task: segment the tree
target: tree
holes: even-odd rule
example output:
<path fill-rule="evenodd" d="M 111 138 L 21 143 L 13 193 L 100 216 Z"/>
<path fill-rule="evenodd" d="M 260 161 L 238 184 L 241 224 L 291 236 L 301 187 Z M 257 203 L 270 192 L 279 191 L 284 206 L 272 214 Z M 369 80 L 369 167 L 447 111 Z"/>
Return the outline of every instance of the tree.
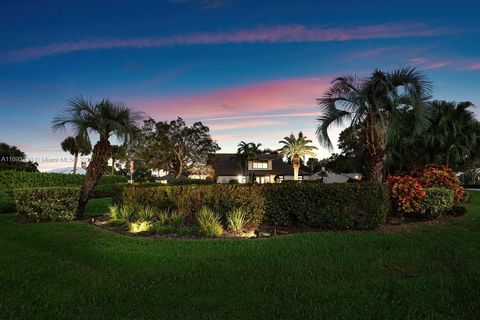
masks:
<path fill-rule="evenodd" d="M 278 150 L 281 155 L 291 159 L 294 172 L 294 180 L 298 180 L 298 176 L 300 165 L 300 161 L 307 156 L 316 157 L 314 150 L 318 149 L 314 146 L 309 145 L 313 141 L 306 138 L 300 130 L 297 139 L 292 132 L 290 136 L 285 137 L 283 141 L 279 141 L 280 144 L 283 144 L 283 147 Z"/>
<path fill-rule="evenodd" d="M 38 172 L 38 163 L 30 161 L 26 161 L 26 154 L 15 146 L 11 146 L 5 143 L 0 143 L 0 170 L 26 171 L 27 172 Z"/>
<path fill-rule="evenodd" d="M 136 121 L 140 118 L 140 114 L 133 112 L 125 105 L 119 102 L 115 102 L 108 98 L 106 98 L 96 103 L 82 97 L 76 97 L 68 101 L 68 108 L 56 116 L 52 122 L 52 127 L 55 131 L 69 126 L 74 130 L 75 134 L 88 137 L 88 133 L 94 132 L 99 135 L 99 141 L 94 145 L 91 162 L 88 164 L 86 176 L 81 191 L 77 215 L 82 216 L 85 206 L 98 182 L 101 177 L 105 172 L 108 165 L 108 160 L 111 155 L 111 146 L 109 140 L 110 136 L 115 136 L 121 141 L 127 141 L 135 135 L 137 131 Z"/>
<path fill-rule="evenodd" d="M 348 121 L 351 126 L 360 126 L 361 140 L 366 159 L 366 181 L 382 182 L 384 163 L 386 157 L 385 153 L 387 136 L 395 134 L 392 124 L 397 118 L 401 108 L 408 108 L 413 109 L 415 114 L 414 125 L 415 132 L 419 132 L 427 127 L 429 123 L 429 109 L 426 105 L 426 101 L 430 98 L 431 85 L 425 76 L 412 67 L 405 67 L 389 72 L 376 70 L 367 78 L 361 79 L 351 75 L 347 75 L 336 78 L 330 87 L 318 101 L 322 114 L 318 119 L 317 133 L 320 143 L 331 149 L 332 145 L 327 130 L 334 124 L 341 125 Z"/>
<path fill-rule="evenodd" d="M 143 148 L 137 140 L 136 156 L 145 161 L 146 165 L 152 169 L 160 169 L 174 173 L 176 178 L 180 177 L 184 172 L 206 165 L 211 155 L 221 149 L 216 142 L 212 139 L 208 127 L 199 122 L 195 122 L 192 126 L 188 126 L 182 118 L 178 117 L 177 119 L 169 122 L 156 122 L 152 119 L 145 120 L 142 130 L 142 136 L 140 139 Z"/>
<path fill-rule="evenodd" d="M 241 141 L 238 145 L 237 153 L 234 157 L 239 162 L 242 169 L 242 175 L 248 175 L 250 182 L 253 182 L 253 171 L 251 176 L 250 171 L 248 167 L 248 162 L 254 160 L 257 155 L 263 152 L 260 148 L 262 145 L 259 143 Z"/>
<path fill-rule="evenodd" d="M 115 164 L 116 160 L 121 160 L 126 158 L 126 148 L 123 146 L 116 145 L 112 145 L 111 148 L 111 154 L 112 162 L 111 171 L 111 175 L 114 175 L 115 173 Z"/>
<path fill-rule="evenodd" d="M 62 150 L 69 153 L 74 156 L 73 174 L 76 174 L 77 170 L 77 166 L 78 158 L 79 154 L 83 156 L 90 154 L 91 150 L 91 144 L 87 136 L 78 135 L 74 137 L 71 136 L 66 138 L 61 144 Z"/>

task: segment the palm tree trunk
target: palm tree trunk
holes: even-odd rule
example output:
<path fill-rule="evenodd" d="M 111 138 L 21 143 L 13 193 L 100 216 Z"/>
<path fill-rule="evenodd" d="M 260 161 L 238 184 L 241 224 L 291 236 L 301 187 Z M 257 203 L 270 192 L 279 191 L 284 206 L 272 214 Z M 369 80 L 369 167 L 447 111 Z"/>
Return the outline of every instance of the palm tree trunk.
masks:
<path fill-rule="evenodd" d="M 108 165 L 108 160 L 110 156 L 111 148 L 110 144 L 108 139 L 101 139 L 94 147 L 92 154 L 92 159 L 87 168 L 87 171 L 83 186 L 82 185 L 81 192 L 77 213 L 77 217 L 82 217 L 85 207 L 101 177 L 102 177 L 106 170 Z"/>
<path fill-rule="evenodd" d="M 78 152 L 75 152 L 74 157 L 73 173 L 74 174 L 76 174 L 77 170 L 78 154 Z"/>
<path fill-rule="evenodd" d="M 376 126 L 369 123 L 369 118 L 366 121 L 366 126 L 363 133 L 364 145 L 366 156 L 366 166 L 365 171 L 366 175 L 365 180 L 369 182 L 381 183 L 383 180 L 383 172 L 385 156 L 385 134 L 382 128 Z"/>
<path fill-rule="evenodd" d="M 294 180 L 297 181 L 299 176 L 300 160 L 301 159 L 297 156 L 294 156 L 292 159 L 292 165 L 294 172 Z"/>
<path fill-rule="evenodd" d="M 450 154 L 448 150 L 445 154 L 445 165 L 448 169 L 449 166 L 450 160 Z"/>

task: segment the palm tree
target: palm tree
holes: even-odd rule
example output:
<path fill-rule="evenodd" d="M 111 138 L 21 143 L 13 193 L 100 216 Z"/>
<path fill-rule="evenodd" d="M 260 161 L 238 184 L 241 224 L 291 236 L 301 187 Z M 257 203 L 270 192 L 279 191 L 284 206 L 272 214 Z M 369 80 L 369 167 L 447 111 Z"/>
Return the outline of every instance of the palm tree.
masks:
<path fill-rule="evenodd" d="M 284 144 L 282 148 L 278 150 L 281 155 L 291 160 L 294 171 L 294 180 L 298 180 L 298 176 L 300 165 L 300 161 L 307 156 L 316 157 L 314 150 L 318 149 L 314 146 L 309 145 L 313 141 L 306 138 L 300 130 L 297 138 L 292 132 L 290 136 L 285 137 L 283 141 L 279 141 L 280 144 Z"/>
<path fill-rule="evenodd" d="M 257 155 L 261 153 L 261 148 L 260 150 L 261 145 L 260 143 L 256 144 L 252 142 L 246 143 L 248 142 L 242 141 L 238 144 L 237 155 L 233 158 L 235 158 L 242 163 L 243 161 L 243 165 L 241 165 L 242 169 L 242 174 L 246 173 L 251 181 L 254 177 L 250 177 L 250 171 L 248 168 L 248 163 L 250 160 L 254 160 Z"/>
<path fill-rule="evenodd" d="M 432 120 L 432 124 L 425 134 L 427 146 L 434 151 L 432 157 L 434 161 L 439 156 L 441 155 L 442 163 L 448 167 L 452 161 L 457 161 L 465 160 L 471 153 L 475 152 L 479 133 L 480 126 L 472 111 L 467 110 L 474 105 L 469 102 L 459 102 L 461 103 L 442 101 L 432 101 L 431 106 L 435 113 Z"/>
<path fill-rule="evenodd" d="M 360 126 L 362 143 L 367 160 L 365 166 L 366 180 L 377 182 L 382 182 L 387 137 L 396 134 L 394 130 L 390 130 L 399 113 L 401 108 L 409 108 L 414 110 L 415 118 L 414 132 L 420 132 L 429 125 L 430 110 L 426 105 L 426 101 L 430 98 L 431 84 L 422 74 L 412 67 L 405 67 L 389 72 L 376 70 L 367 78 L 361 79 L 351 75 L 347 75 L 336 78 L 330 87 L 318 101 L 322 112 L 321 116 L 317 118 L 318 123 L 317 134 L 319 142 L 332 150 L 332 144 L 327 131 L 333 124 L 341 125 L 348 121 L 350 126 Z"/>
<path fill-rule="evenodd" d="M 96 132 L 99 136 L 99 141 L 94 145 L 91 161 L 88 166 L 85 180 L 81 190 L 77 215 L 82 216 L 85 206 L 98 182 L 101 177 L 105 172 L 108 165 L 108 160 L 111 155 L 111 146 L 109 140 L 110 136 L 115 136 L 121 141 L 127 142 L 137 131 L 137 121 L 140 117 L 139 113 L 132 112 L 129 108 L 122 103 L 113 101 L 107 97 L 99 102 L 94 103 L 82 97 L 76 97 L 68 101 L 68 108 L 53 119 L 51 127 L 55 130 L 63 129 L 67 126 L 71 127 L 76 135 L 82 135 L 88 137 L 88 133 Z"/>
<path fill-rule="evenodd" d="M 114 175 L 115 173 L 115 164 L 116 160 L 121 160 L 126 158 L 126 148 L 123 146 L 116 145 L 112 145 L 111 148 L 112 167 L 111 168 L 111 175 Z"/>
<path fill-rule="evenodd" d="M 69 153 L 74 156 L 73 174 L 76 174 L 77 170 L 77 164 L 79 155 L 85 156 L 91 153 L 92 147 L 90 142 L 87 136 L 77 135 L 74 137 L 71 136 L 66 138 L 61 144 L 62 150 Z"/>

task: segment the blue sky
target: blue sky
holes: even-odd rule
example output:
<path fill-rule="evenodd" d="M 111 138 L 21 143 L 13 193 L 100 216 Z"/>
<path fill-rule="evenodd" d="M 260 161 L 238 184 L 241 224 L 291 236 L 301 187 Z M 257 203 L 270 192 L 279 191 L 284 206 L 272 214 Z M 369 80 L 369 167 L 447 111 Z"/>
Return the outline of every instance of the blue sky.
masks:
<path fill-rule="evenodd" d="M 0 107 L 1 141 L 19 146 L 30 156 L 39 159 L 42 170 L 69 165 L 65 163 L 42 162 L 42 158 L 55 158 L 67 155 L 60 151 L 59 143 L 67 133 L 53 133 L 49 126 L 52 117 L 65 107 L 67 99 L 81 94 L 95 100 L 107 96 L 124 102 L 158 120 L 172 119 L 180 115 L 188 121 L 200 120 L 209 125 L 223 152 L 233 151 L 240 140 L 260 142 L 266 147 L 277 148 L 279 140 L 291 132 L 303 131 L 314 139 L 315 119 L 318 112 L 315 102 L 335 76 L 345 73 L 366 75 L 375 68 L 389 69 L 409 64 L 423 70 L 434 83 L 434 98 L 480 103 L 480 5 L 472 1 L 405 1 L 401 2 L 371 1 L 339 1 L 333 2 L 305 1 L 179 0 L 161 1 L 5 1 L 0 4 Z M 319 149 L 319 157 L 329 156 L 330 150 Z M 340 129 L 331 131 L 334 137 Z"/>

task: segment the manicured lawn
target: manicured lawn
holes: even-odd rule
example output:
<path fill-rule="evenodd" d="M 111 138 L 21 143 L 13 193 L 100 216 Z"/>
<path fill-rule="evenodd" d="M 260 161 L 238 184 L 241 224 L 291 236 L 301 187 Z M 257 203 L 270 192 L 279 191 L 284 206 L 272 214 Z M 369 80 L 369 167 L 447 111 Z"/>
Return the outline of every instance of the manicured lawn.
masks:
<path fill-rule="evenodd" d="M 13 214 L 0 216 L 0 318 L 111 319 L 142 318 L 151 319 L 240 319 L 378 318 L 433 318 L 477 318 L 480 310 L 480 193 L 474 193 L 467 215 L 442 224 L 404 232 L 323 232 L 256 240 L 167 240 L 130 237 L 108 232 L 80 222 L 31 224 L 25 225 L 15 224 Z"/>
<path fill-rule="evenodd" d="M 94 199 L 90 199 L 85 208 L 85 210 L 84 214 L 87 216 L 91 216 L 102 215 L 108 212 L 108 208 L 111 204 L 111 198 L 98 198 Z"/>

